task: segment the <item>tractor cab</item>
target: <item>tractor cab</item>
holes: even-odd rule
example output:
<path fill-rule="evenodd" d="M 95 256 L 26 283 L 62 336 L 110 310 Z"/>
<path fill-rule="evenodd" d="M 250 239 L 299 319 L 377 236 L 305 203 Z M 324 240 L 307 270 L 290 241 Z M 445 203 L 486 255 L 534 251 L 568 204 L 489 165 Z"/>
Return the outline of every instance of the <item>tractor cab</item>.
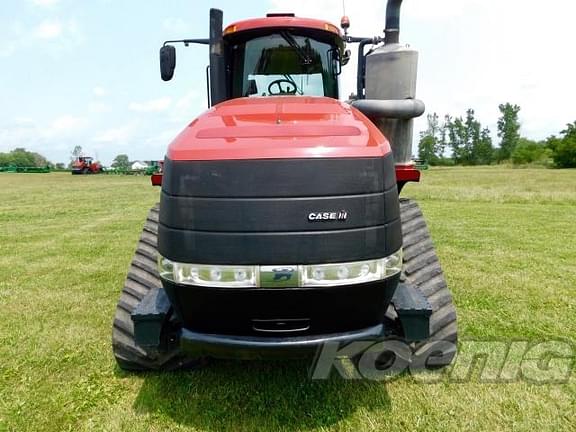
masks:
<path fill-rule="evenodd" d="M 223 29 L 221 11 L 211 10 L 210 39 L 188 39 L 177 41 L 166 41 L 160 52 L 160 59 L 162 79 L 167 81 L 172 79 L 176 63 L 175 47 L 170 43 L 181 42 L 187 45 L 193 43 L 210 45 L 210 64 L 208 70 L 209 78 L 208 82 L 209 102 L 211 106 L 230 99 L 246 97 L 291 96 L 317 96 L 338 99 L 339 95 L 338 77 L 341 72 L 341 66 L 347 62 L 348 57 L 344 51 L 344 41 L 337 27 L 325 21 L 296 17 L 292 14 L 269 14 L 264 18 L 253 19 L 236 22 Z"/>
<path fill-rule="evenodd" d="M 320 21 L 297 18 L 292 14 L 269 14 L 266 18 L 245 21 L 230 25 L 224 31 L 224 49 L 227 90 L 229 98 L 273 96 L 324 96 L 337 99 L 339 95 L 338 88 L 338 76 L 341 70 L 341 56 L 343 45 L 338 29 L 330 24 Z"/>

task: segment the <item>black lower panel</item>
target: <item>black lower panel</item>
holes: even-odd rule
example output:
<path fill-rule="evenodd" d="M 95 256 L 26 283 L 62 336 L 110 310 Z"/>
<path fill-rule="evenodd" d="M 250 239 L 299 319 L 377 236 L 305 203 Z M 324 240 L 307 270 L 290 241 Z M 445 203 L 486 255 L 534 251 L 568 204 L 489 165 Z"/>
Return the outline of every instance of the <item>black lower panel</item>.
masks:
<path fill-rule="evenodd" d="M 330 263 L 356 261 L 385 257 L 397 251 L 402 244 L 400 220 L 398 219 L 388 224 L 372 227 L 344 230 L 293 232 L 270 232 L 250 233 L 213 232 L 172 229 L 160 223 L 158 236 L 159 240 L 158 249 L 161 255 L 173 261 L 203 264 L 257 264 L 261 265 Z"/>
<path fill-rule="evenodd" d="M 313 335 L 351 331 L 376 325 L 382 322 L 386 311 L 398 282 L 398 276 L 383 281 L 367 284 L 338 287 L 323 288 L 255 289 L 230 289 L 184 286 L 163 281 L 166 292 L 185 328 L 195 332 L 230 335 L 259 336 L 284 335 L 288 336 Z M 287 331 L 281 331 L 284 324 Z"/>

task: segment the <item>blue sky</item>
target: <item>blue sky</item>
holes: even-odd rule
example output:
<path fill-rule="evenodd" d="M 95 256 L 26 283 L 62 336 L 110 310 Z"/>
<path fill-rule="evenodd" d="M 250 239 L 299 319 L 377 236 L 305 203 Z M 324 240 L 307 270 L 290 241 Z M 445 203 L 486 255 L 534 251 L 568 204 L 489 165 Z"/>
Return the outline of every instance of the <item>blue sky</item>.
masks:
<path fill-rule="evenodd" d="M 342 13 L 342 0 L 195 1 L 173 0 L 164 1 L 102 0 L 83 1 L 63 0 L 2 0 L 0 27 L 0 152 L 21 146 L 41 153 L 54 161 L 67 161 L 72 147 L 81 144 L 87 153 L 109 163 L 118 153 L 127 153 L 133 159 L 161 159 L 169 142 L 183 127 L 206 107 L 205 74 L 208 53 L 205 47 L 178 48 L 178 63 L 175 79 L 168 84 L 159 79 L 158 48 L 165 39 L 207 36 L 208 7 L 219 7 L 225 11 L 225 23 L 245 18 L 262 16 L 272 10 L 294 11 L 300 15 L 327 19 L 337 24 Z M 495 131 L 499 103 L 509 101 L 520 104 L 524 136 L 540 139 L 558 131 L 568 122 L 576 120 L 573 102 L 576 98 L 575 62 L 571 54 L 575 37 L 572 22 L 576 7 L 564 0 L 547 0 L 548 11 L 539 6 L 540 2 L 515 0 L 406 0 L 403 10 L 401 40 L 420 49 L 419 96 L 426 102 L 429 112 L 461 114 L 469 107 L 475 108 L 481 121 Z M 352 22 L 351 33 L 366 36 L 381 33 L 384 21 L 384 0 L 353 1 L 346 0 L 346 11 Z M 343 96 L 347 96 L 354 87 L 354 59 L 342 76 Z M 540 39 L 542 27 L 550 32 L 546 39 Z M 425 126 L 422 118 L 417 124 L 417 130 Z"/>

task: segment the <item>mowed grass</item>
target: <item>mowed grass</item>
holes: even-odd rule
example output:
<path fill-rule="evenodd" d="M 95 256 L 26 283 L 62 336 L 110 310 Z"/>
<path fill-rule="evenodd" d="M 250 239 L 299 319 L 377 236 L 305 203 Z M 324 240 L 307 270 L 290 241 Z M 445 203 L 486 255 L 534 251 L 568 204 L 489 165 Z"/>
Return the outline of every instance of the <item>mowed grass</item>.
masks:
<path fill-rule="evenodd" d="M 568 383 L 539 385 L 524 381 L 485 384 L 477 373 L 468 382 L 458 383 L 446 378 L 435 384 L 424 384 L 407 375 L 390 382 L 345 381 L 337 377 L 321 383 L 308 379 L 308 362 L 216 362 L 202 371 L 127 375 L 116 367 L 110 348 L 111 322 L 121 286 L 146 213 L 158 199 L 159 189 L 150 187 L 148 177 L 74 176 L 67 174 L 0 174 L 0 430 L 147 431 L 184 430 L 208 431 L 297 430 L 376 430 L 575 430 L 576 382 L 573 378 Z M 559 337 L 576 341 L 576 170 L 517 170 L 502 168 L 450 168 L 425 171 L 422 184 L 407 186 L 403 195 L 416 198 L 424 210 L 458 309 L 461 340 L 519 340 L 540 341 Z"/>

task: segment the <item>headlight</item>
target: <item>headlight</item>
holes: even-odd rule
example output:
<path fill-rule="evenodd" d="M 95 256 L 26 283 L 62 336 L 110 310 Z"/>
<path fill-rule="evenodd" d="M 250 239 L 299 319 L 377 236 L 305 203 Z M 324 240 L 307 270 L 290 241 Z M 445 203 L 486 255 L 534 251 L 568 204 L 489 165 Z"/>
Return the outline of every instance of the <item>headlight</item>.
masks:
<path fill-rule="evenodd" d="M 312 287 L 347 285 L 359 284 L 383 280 L 400 272 L 402 268 L 402 249 L 387 257 L 378 259 L 344 263 L 283 266 L 242 266 L 194 264 L 174 262 L 159 256 L 159 273 L 162 278 L 178 284 L 213 287 L 252 287 L 281 288 L 289 286 Z"/>
<path fill-rule="evenodd" d="M 161 277 L 179 284 L 216 287 L 258 287 L 258 266 L 241 266 L 219 265 L 204 265 L 173 262 L 160 256 L 159 263 L 159 272 Z"/>
<path fill-rule="evenodd" d="M 330 286 L 358 284 L 382 280 L 401 272 L 402 262 L 402 253 L 400 249 L 398 252 L 386 258 L 373 260 L 345 263 L 314 265 L 307 265 L 301 266 L 301 286 Z"/>

